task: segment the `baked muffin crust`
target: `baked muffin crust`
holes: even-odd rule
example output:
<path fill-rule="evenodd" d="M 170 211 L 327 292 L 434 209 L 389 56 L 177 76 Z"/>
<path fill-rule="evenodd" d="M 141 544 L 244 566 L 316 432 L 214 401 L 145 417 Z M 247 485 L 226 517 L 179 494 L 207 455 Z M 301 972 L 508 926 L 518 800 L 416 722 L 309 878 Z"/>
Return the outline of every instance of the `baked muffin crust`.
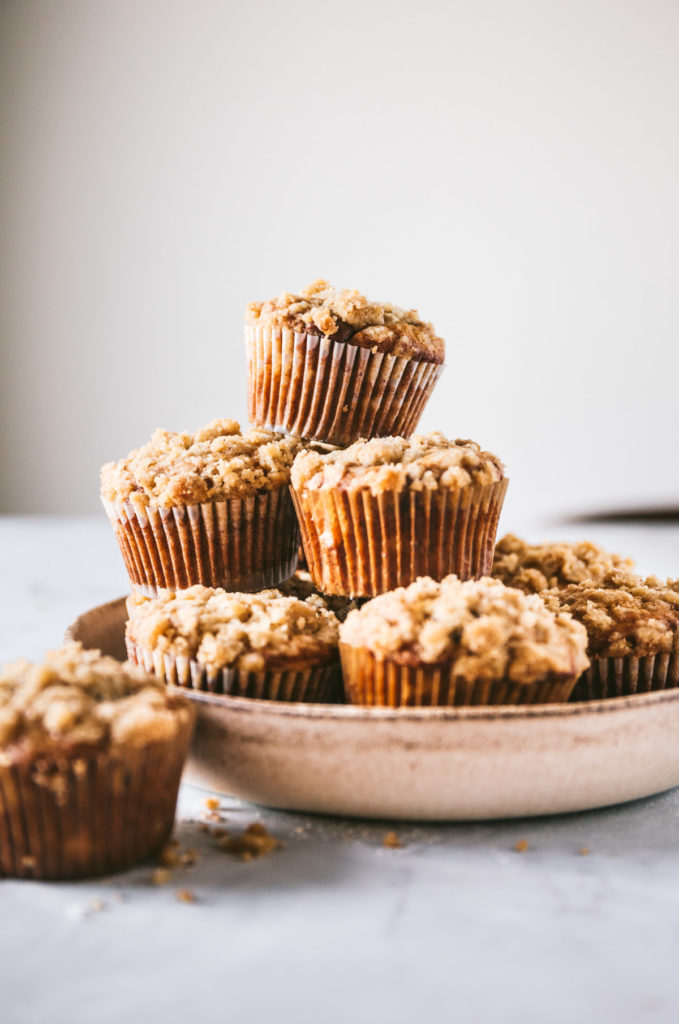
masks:
<path fill-rule="evenodd" d="M 525 594 L 489 578 L 464 582 L 451 575 L 439 582 L 423 576 L 409 586 L 380 595 L 350 614 L 340 628 L 340 639 L 343 644 L 367 649 L 379 660 L 389 659 L 403 665 L 430 664 L 452 664 L 455 675 L 469 682 L 506 680 L 526 685 L 556 675 L 579 675 L 590 664 L 585 653 L 587 641 L 586 630 L 567 614 L 550 612 L 538 596 Z"/>
<path fill-rule="evenodd" d="M 246 594 L 195 586 L 178 595 L 165 590 L 156 598 L 133 598 L 128 601 L 128 611 L 132 612 L 126 631 L 127 639 L 142 648 L 167 654 L 174 658 L 186 657 L 211 671 L 230 669 L 259 672 L 269 667 L 282 667 L 301 662 L 329 662 L 337 658 L 338 621 L 335 616 L 314 597 L 304 601 L 270 590 Z"/>
<path fill-rule="evenodd" d="M 134 505 L 162 507 L 193 504 L 242 496 L 256 492 L 276 489 L 288 483 L 291 464 L 300 446 L 299 439 L 256 428 L 241 432 L 239 422 L 229 419 L 217 419 L 192 433 L 156 430 L 147 444 L 134 450 L 124 459 L 104 465 L 101 471 L 101 493 L 104 500 L 110 502 L 132 501 Z"/>
<path fill-rule="evenodd" d="M 551 588 L 559 588 L 589 580 L 599 582 L 608 572 L 632 570 L 634 563 L 633 559 L 610 552 L 590 541 L 583 541 L 572 543 L 545 543 L 531 544 L 512 534 L 507 534 L 496 543 L 491 575 L 508 586 L 517 588 L 527 593 L 538 593 Z"/>
<path fill-rule="evenodd" d="M 246 309 L 246 320 L 248 324 L 275 330 L 285 329 L 327 336 L 339 342 L 350 341 L 354 344 L 380 352 L 438 363 L 443 363 L 445 352 L 444 341 L 436 335 L 431 324 L 421 320 L 415 310 L 404 310 L 395 305 L 371 302 L 356 290 L 333 288 L 327 281 L 319 279 L 297 294 L 285 292 L 270 301 L 250 303 Z"/>
<path fill-rule="evenodd" d="M 613 572 L 608 574 L 598 583 L 587 581 L 560 589 L 553 589 L 542 595 L 546 605 L 555 611 L 566 611 L 585 626 L 589 637 L 588 653 L 592 656 L 605 657 L 641 657 L 653 654 L 679 652 L 679 580 L 663 581 L 653 576 L 645 578 L 631 573 Z"/>
<path fill-rule="evenodd" d="M 291 481 L 293 488 L 319 490 L 325 488 L 369 488 L 373 494 L 385 491 L 421 490 L 444 488 L 456 489 L 473 484 L 491 484 L 504 478 L 504 466 L 497 457 L 470 440 L 448 440 L 440 431 L 408 438 L 388 437 L 359 440 L 346 449 L 323 454 L 310 451 L 301 451 L 293 462 Z"/>
<path fill-rule="evenodd" d="M 182 699 L 169 694 L 158 681 L 133 665 L 121 663 L 94 650 L 86 650 L 77 642 L 47 653 L 40 665 L 21 659 L 5 665 L 0 672 L 0 746 L 6 750 L 20 746 L 27 750 L 46 751 L 56 746 L 62 749 L 90 747 L 106 749 L 123 744 L 141 745 L 158 740 L 168 740 L 178 733 L 192 712 Z"/>

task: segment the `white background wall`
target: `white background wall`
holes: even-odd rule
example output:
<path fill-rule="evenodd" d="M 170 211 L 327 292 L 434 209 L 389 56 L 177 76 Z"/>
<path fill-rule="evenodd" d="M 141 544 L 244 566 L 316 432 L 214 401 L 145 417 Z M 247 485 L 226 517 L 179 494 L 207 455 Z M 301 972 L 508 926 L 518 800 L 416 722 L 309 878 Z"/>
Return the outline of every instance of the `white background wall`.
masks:
<path fill-rule="evenodd" d="M 154 427 L 193 428 L 220 414 L 246 419 L 242 311 L 245 302 L 300 287 L 317 276 L 420 310 L 448 341 L 448 367 L 421 424 L 477 439 L 503 456 L 511 474 L 509 507 L 544 512 L 677 498 L 679 278 L 679 4 L 674 0 L 477 0 L 470 2 L 343 0 L 232 3 L 213 0 L 5 0 L 1 7 L 3 139 L 0 171 L 2 359 L 0 509 L 6 511 L 98 512 L 98 467 L 143 442 Z"/>

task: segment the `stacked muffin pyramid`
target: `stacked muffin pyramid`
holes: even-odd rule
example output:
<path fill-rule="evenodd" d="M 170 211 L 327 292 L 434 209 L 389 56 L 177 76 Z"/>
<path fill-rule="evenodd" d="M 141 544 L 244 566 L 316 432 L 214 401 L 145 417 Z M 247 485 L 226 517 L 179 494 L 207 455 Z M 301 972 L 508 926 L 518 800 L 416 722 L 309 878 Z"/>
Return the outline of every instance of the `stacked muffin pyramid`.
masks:
<path fill-rule="evenodd" d="M 566 699 L 588 664 L 586 630 L 563 610 L 548 611 L 542 599 L 490 579 L 498 522 L 508 483 L 501 460 L 471 440 L 450 440 L 439 432 L 417 436 L 413 431 L 443 367 L 444 342 L 415 311 L 369 301 L 362 295 L 317 281 L 298 295 L 289 293 L 247 308 L 248 404 L 251 426 L 243 432 L 234 420 L 217 420 L 192 434 L 157 431 L 146 445 L 102 469 L 102 497 L 123 553 L 133 593 L 128 603 L 127 645 L 130 658 L 174 685 L 226 694 L 283 700 L 347 700 L 390 705 L 529 702 Z M 300 535 L 309 573 L 294 573 Z"/>

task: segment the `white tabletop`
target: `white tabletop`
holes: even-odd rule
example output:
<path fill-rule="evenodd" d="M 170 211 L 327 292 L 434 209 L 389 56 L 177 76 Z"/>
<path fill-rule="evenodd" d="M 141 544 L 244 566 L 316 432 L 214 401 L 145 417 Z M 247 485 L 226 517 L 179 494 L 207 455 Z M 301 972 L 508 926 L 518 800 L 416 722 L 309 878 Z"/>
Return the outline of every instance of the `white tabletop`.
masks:
<path fill-rule="evenodd" d="M 150 865 L 97 882 L 48 884 L 7 880 L 0 882 L 0 1020 L 5 1024 L 100 1024 L 143 1021 L 316 1022 L 459 1022 L 541 1024 L 578 1021 L 675 1022 L 679 1017 L 676 953 L 679 923 L 679 790 L 623 807 L 551 819 L 467 825 L 393 826 L 403 846 L 388 850 L 382 842 L 389 825 L 266 811 L 225 797 L 220 802 L 225 827 L 234 831 L 259 820 L 284 843 L 282 850 L 247 863 L 224 853 L 196 822 L 205 812 L 205 792 L 182 788 L 177 835 L 183 848 L 197 847 L 201 857 L 195 866 L 176 870 L 166 885 L 152 885 Z M 19 655 L 34 657 L 60 642 L 65 626 L 81 611 L 125 592 L 125 575 L 107 523 L 102 519 L 0 518 L 1 607 L 0 662 Z M 549 527 L 523 523 L 502 524 L 539 539 L 589 537 L 637 557 L 640 571 L 679 576 L 679 529 L 669 526 Z M 197 900 L 180 903 L 177 892 L 189 888 Z M 525 853 L 513 849 L 518 840 L 527 840 Z"/>

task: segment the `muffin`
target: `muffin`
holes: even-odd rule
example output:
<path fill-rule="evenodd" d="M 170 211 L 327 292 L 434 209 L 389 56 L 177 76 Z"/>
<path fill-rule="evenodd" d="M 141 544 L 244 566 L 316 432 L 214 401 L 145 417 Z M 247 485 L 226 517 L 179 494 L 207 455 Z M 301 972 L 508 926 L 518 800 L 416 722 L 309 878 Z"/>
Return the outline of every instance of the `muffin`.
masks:
<path fill-rule="evenodd" d="M 489 578 L 465 583 L 451 575 L 439 582 L 424 577 L 409 586 L 382 595 L 351 612 L 340 628 L 340 649 L 346 696 L 350 703 L 393 707 L 408 706 L 528 704 L 567 701 L 578 677 L 588 664 L 586 630 L 567 613 L 551 613 L 537 595 L 527 595 Z"/>
<path fill-rule="evenodd" d="M 0 875 L 26 878 L 59 879 L 100 875 L 126 868 L 151 856 L 166 842 L 173 825 L 178 786 L 193 726 L 194 711 L 183 697 L 172 695 L 143 671 L 72 643 L 48 654 L 41 665 L 20 660 L 4 666 L 0 674 Z"/>
<path fill-rule="evenodd" d="M 153 599 L 139 599 L 127 605 L 131 615 L 126 628 L 126 641 L 129 658 L 169 683 L 199 691 L 271 700 L 323 702 L 337 700 L 341 695 L 338 649 L 338 620 L 315 597 L 304 601 L 271 590 L 249 595 L 196 586 L 178 594 L 163 592 Z"/>
<path fill-rule="evenodd" d="M 551 590 L 542 595 L 547 605 L 555 611 L 566 611 L 585 626 L 588 636 L 588 653 L 592 663 L 578 682 L 573 694 L 573 700 L 584 700 L 632 694 L 671 687 L 679 685 L 679 581 L 662 581 L 655 577 L 644 578 L 631 573 L 614 572 L 608 574 L 598 583 L 587 581 L 558 590 Z"/>
<path fill-rule="evenodd" d="M 259 590 L 289 578 L 296 566 L 300 532 L 288 488 L 291 463 L 300 446 L 299 440 L 254 428 L 242 433 L 236 420 L 218 419 L 193 433 L 156 430 L 149 442 L 120 461 L 103 466 L 101 473 L 101 497 L 118 539 L 133 590 L 153 597 L 160 589 L 182 590 L 198 584 L 240 591 Z"/>
<path fill-rule="evenodd" d="M 634 567 L 633 559 L 612 553 L 589 541 L 531 544 L 512 534 L 507 534 L 498 541 L 495 547 L 491 575 L 500 580 L 506 585 L 520 589 L 527 593 L 539 593 L 550 588 L 561 588 L 588 580 L 599 582 L 606 574 L 617 570 L 628 571 Z"/>
<path fill-rule="evenodd" d="M 481 577 L 490 572 L 497 525 L 508 482 L 500 460 L 471 441 L 446 439 L 442 433 L 360 440 L 348 448 L 324 454 L 306 451 L 296 456 L 291 475 L 291 489 L 300 522 L 304 550 L 312 580 L 323 593 L 370 597 L 413 582 L 417 577 L 427 575 L 439 579 L 453 572 L 462 579 Z"/>
<path fill-rule="evenodd" d="M 317 280 L 298 295 L 286 292 L 271 301 L 250 304 L 246 311 L 246 343 L 248 359 L 248 397 L 249 419 L 259 426 L 345 446 L 362 437 L 412 434 L 441 371 L 444 358 L 444 343 L 414 310 L 404 310 L 390 304 L 372 303 L 356 290 L 336 290 L 323 280 Z"/>

